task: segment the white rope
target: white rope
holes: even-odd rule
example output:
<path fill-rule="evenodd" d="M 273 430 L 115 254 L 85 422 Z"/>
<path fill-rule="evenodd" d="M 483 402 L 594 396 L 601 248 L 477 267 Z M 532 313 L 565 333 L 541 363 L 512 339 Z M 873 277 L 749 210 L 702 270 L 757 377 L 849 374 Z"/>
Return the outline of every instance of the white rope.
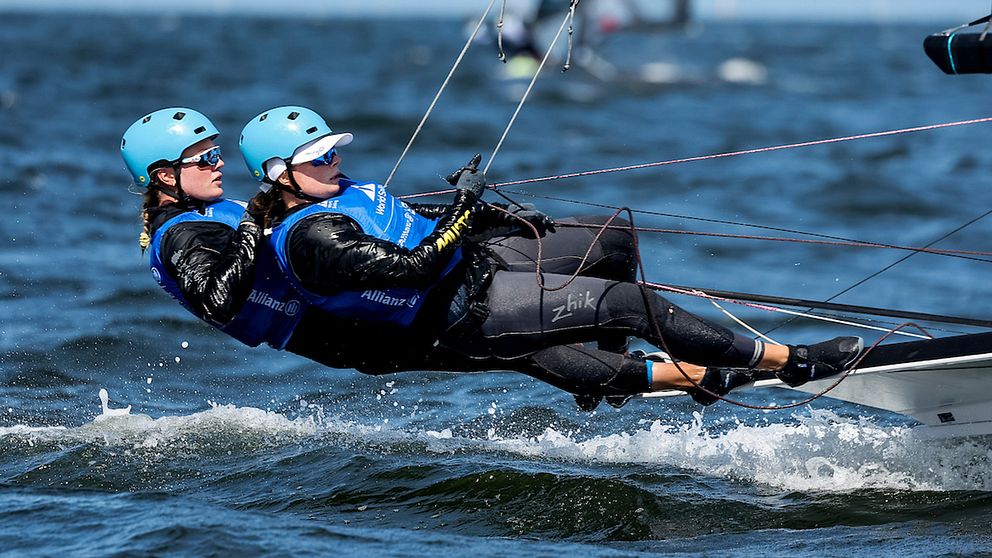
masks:
<path fill-rule="evenodd" d="M 412 146 L 435 107 L 439 99 L 475 39 L 488 16 L 492 8 L 495 4 L 496 0 L 491 0 L 489 4 L 455 62 L 416 129 L 384 183 L 384 187 L 388 187 L 398 168 Z"/>
<path fill-rule="evenodd" d="M 782 345 L 782 344 L 762 333 L 739 318 L 726 309 L 714 300 L 710 300 L 711 304 L 712 304 L 739 325 L 746 329 L 757 337 L 762 339 L 773 345 Z"/>
<path fill-rule="evenodd" d="M 931 339 L 933 337 L 905 332 L 899 330 L 893 331 L 889 328 L 875 326 L 804 312 L 793 311 L 773 306 L 762 304 L 747 303 L 727 298 L 713 296 L 701 291 L 695 291 L 677 288 L 669 286 L 665 286 L 664 290 L 675 293 L 698 297 L 710 300 L 717 300 L 739 304 L 758 309 L 769 311 L 782 313 L 799 317 L 828 322 L 854 327 L 885 332 L 891 332 L 898 335 L 923 339 Z"/>
<path fill-rule="evenodd" d="M 491 167 L 496 156 L 504 142 L 510 130 L 514 124 L 522 108 L 533 88 L 541 72 L 545 66 L 569 20 L 572 13 L 572 8 L 570 8 L 552 42 L 522 97 L 515 111 L 491 155 L 483 172 L 487 174 Z"/>

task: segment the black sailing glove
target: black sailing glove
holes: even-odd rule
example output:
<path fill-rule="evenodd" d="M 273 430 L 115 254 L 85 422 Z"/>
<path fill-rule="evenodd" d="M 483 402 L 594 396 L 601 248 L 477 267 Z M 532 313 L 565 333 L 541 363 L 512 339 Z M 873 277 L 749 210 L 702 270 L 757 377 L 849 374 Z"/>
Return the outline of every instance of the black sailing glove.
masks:
<path fill-rule="evenodd" d="M 534 204 L 528 203 L 523 203 L 519 204 L 515 203 L 506 208 L 509 212 L 533 225 L 537 230 L 539 235 L 542 237 L 549 232 L 555 232 L 556 223 L 551 217 L 538 210 Z"/>
<path fill-rule="evenodd" d="M 467 165 L 457 170 L 446 178 L 447 182 L 455 186 L 457 190 L 462 190 L 474 194 L 476 200 L 481 198 L 486 186 L 486 182 L 484 173 L 478 171 L 478 166 L 481 162 L 481 154 L 477 154 Z"/>

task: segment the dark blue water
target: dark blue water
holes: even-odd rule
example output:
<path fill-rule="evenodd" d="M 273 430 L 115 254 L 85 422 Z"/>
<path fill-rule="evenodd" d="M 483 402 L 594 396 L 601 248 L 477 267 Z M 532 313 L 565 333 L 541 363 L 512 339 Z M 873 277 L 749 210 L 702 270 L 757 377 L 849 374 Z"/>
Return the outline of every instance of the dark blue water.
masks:
<path fill-rule="evenodd" d="M 987 440 L 924 441 L 911 419 L 823 399 L 795 412 L 758 413 L 718 404 L 702 413 L 689 400 L 635 401 L 620 410 L 579 413 L 568 395 L 516 374 L 447 375 L 421 372 L 374 379 L 265 349 L 246 349 L 192 319 L 154 285 L 137 245 L 139 197 L 131 195 L 118 151 L 119 135 L 137 116 L 160 107 L 186 104 L 209 114 L 225 134 L 227 194 L 247 198 L 254 188 L 236 153 L 236 134 L 247 118 L 272 105 L 294 103 L 312 106 L 357 139 L 344 153 L 346 171 L 355 176 L 384 180 L 462 44 L 461 24 L 417 21 L 321 22 L 200 17 L 139 18 L 5 15 L 0 33 L 0 201 L 0 291 L 0 553 L 47 555 L 365 554 L 602 555 L 646 554 L 904 556 L 988 554 L 992 513 L 992 449 Z M 507 180 L 986 116 L 992 84 L 986 76 L 945 77 L 929 64 L 919 47 L 924 35 L 951 22 L 931 27 L 738 24 L 709 25 L 690 36 L 627 36 L 604 44 L 602 54 L 632 76 L 654 62 L 675 64 L 675 82 L 663 85 L 625 78 L 607 85 L 553 68 L 521 115 L 493 168 L 493 180 Z M 738 221 L 904 245 L 923 245 L 989 209 L 989 126 L 983 125 L 529 186 L 529 193 L 689 216 Z M 643 235 L 649 280 L 811 298 L 828 297 L 904 255 L 883 251 L 669 235 Z M 494 146 L 514 107 L 492 50 L 474 50 L 393 183 L 396 194 L 438 189 L 441 175 Z M 839 299 L 845 302 L 987 318 L 988 263 L 919 254 Z M 736 233 L 770 232 L 678 218 L 640 216 L 642 226 Z M 978 221 L 938 246 L 986 251 L 992 222 Z M 775 333 L 784 342 L 808 341 L 845 330 L 803 320 Z M 100 417 L 99 389 L 109 389 L 112 408 L 131 406 L 130 416 Z M 537 199 L 555 216 L 596 211 L 581 205 Z M 781 322 L 779 316 L 733 308 L 759 329 Z M 678 303 L 727 323 L 707 302 L 678 299 Z M 787 402 L 787 392 L 743 394 L 751 402 Z M 730 58 L 745 58 L 743 75 L 731 80 L 722 66 Z"/>

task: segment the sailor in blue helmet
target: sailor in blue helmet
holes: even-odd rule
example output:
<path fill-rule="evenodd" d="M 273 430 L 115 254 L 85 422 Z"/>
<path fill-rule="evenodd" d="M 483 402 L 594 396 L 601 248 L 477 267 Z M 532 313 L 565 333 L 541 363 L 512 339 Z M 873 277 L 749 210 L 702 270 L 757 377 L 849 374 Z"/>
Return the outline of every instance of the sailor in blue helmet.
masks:
<path fill-rule="evenodd" d="M 121 145 L 122 155 L 137 185 L 145 188 L 142 215 L 145 227 L 139 239 L 143 251 L 149 249 L 151 274 L 164 289 L 193 314 L 251 347 L 263 342 L 337 367 L 358 367 L 367 372 L 380 373 L 412 369 L 470 370 L 493 367 L 438 346 L 425 347 L 418 341 L 384 350 L 378 345 L 391 339 L 390 330 L 385 324 L 376 323 L 374 329 L 352 328 L 350 321 L 310 305 L 278 267 L 269 243 L 260 243 L 261 230 L 251 212 L 245 212 L 243 203 L 222 198 L 223 160 L 217 143 L 218 129 L 203 115 L 189 108 L 167 108 L 142 116 L 125 132 Z M 594 265 L 606 269 L 619 267 L 610 258 L 623 247 L 605 247 L 606 257 L 599 257 Z M 350 142 L 350 135 L 327 136 L 321 141 L 339 144 Z M 372 296 L 379 303 L 388 303 L 398 295 L 393 291 Z M 421 206 L 421 211 L 445 212 L 446 206 Z M 407 327 L 397 327 L 391 332 L 412 338 Z M 400 307 L 397 315 L 408 315 L 404 307 Z M 545 218 L 538 216 L 532 219 L 540 224 Z"/>
<path fill-rule="evenodd" d="M 481 203 L 486 178 L 477 169 L 479 157 L 447 178 L 457 191 L 451 205 L 412 205 L 396 199 L 381 185 L 344 176 L 338 149 L 353 141 L 350 133 L 334 133 L 321 116 L 306 107 L 288 106 L 270 109 L 251 119 L 241 132 L 240 147 L 251 174 L 262 183 L 262 192 L 251 201 L 252 209 L 272 232 L 269 243 L 286 278 L 315 311 L 306 314 L 287 348 L 329 365 L 373 374 L 406 370 L 518 370 L 573 393 L 584 408 L 592 408 L 604 397 L 617 405 L 633 394 L 664 388 L 685 389 L 705 405 L 752 379 L 749 370 L 772 370 L 792 386 L 841 372 L 861 353 L 861 338 L 844 337 L 809 346 L 769 346 L 697 317 L 635 284 L 630 249 L 621 269 L 584 270 L 572 284 L 561 290 L 541 290 L 534 273 L 535 240 L 520 222 L 527 221 L 541 233 L 549 262 L 559 252 L 557 267 L 543 274 L 545 285 L 563 285 L 590 244 L 576 245 L 574 237 L 561 242 L 550 218 L 530 208 L 517 219 L 501 206 Z M 691 378 L 712 393 L 696 390 L 674 365 L 652 361 L 623 351 L 628 335 L 668 348 Z M 596 350 L 583 343 L 600 341 Z"/>
<path fill-rule="evenodd" d="M 206 116 L 192 109 L 178 107 L 158 110 L 135 121 L 122 136 L 121 153 L 135 183 L 145 189 L 142 215 L 144 226 L 138 241 L 143 251 L 149 248 L 151 273 L 159 285 L 197 316 L 246 344 L 253 346 L 266 342 L 278 348 L 284 346 L 299 319 L 301 302 L 279 307 L 265 302 L 273 297 L 298 299 L 274 266 L 258 266 L 257 257 L 262 231 L 241 203 L 225 200 L 222 181 L 224 164 L 219 146 L 215 142 L 220 132 Z"/>

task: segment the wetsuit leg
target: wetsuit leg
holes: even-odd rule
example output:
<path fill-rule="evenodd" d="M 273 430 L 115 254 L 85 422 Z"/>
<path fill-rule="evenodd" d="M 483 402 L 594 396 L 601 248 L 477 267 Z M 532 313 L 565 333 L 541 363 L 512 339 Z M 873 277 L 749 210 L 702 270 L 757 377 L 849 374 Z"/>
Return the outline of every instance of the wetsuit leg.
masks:
<path fill-rule="evenodd" d="M 487 354 L 502 358 L 522 357 L 553 346 L 594 341 L 605 331 L 618 332 L 639 337 L 668 352 L 677 359 L 707 366 L 750 367 L 760 358 L 760 347 L 749 337 L 738 335 L 726 328 L 709 322 L 683 310 L 662 297 L 633 283 L 582 277 L 575 279 L 568 287 L 555 291 L 544 291 L 537 285 L 533 273 L 496 272 L 487 294 L 488 317 L 479 327 L 478 336 L 461 336 L 457 339 L 443 340 L 449 347 L 470 354 Z M 547 287 L 561 286 L 567 280 L 567 276 L 544 274 Z M 655 323 L 660 330 L 660 337 L 655 330 Z"/>
<path fill-rule="evenodd" d="M 555 232 L 547 234 L 539 240 L 526 236 L 507 236 L 495 237 L 484 243 L 505 263 L 508 270 L 518 272 L 535 272 L 537 267 L 539 245 L 541 253 L 541 268 L 543 272 L 570 275 L 577 272 L 582 276 L 633 282 L 636 277 L 637 266 L 633 234 L 628 230 L 609 228 L 600 234 L 598 229 L 582 227 L 568 227 L 569 223 L 601 226 L 609 220 L 609 216 L 580 216 L 560 219 Z M 597 338 L 599 349 L 620 353 L 627 352 L 629 338 L 626 332 L 603 331 Z M 629 221 L 617 218 L 610 223 L 611 227 L 629 227 Z M 579 269 L 585 257 L 585 264 Z"/>
<path fill-rule="evenodd" d="M 527 357 L 508 363 L 508 367 L 522 372 L 563 390 L 578 395 L 632 395 L 650 391 L 646 362 L 642 359 L 576 345 L 566 345 L 553 347 L 535 353 Z"/>
<path fill-rule="evenodd" d="M 474 359 L 442 347 L 429 347 L 417 355 L 409 354 L 400 361 L 387 362 L 383 360 L 356 368 L 363 373 L 377 375 L 413 370 L 427 370 L 457 372 L 480 372 L 498 370 L 508 370 L 523 373 L 573 394 L 598 396 L 613 395 L 632 395 L 650 391 L 647 372 L 647 364 L 644 359 L 586 347 L 574 344 L 551 347 L 523 357 L 508 359 L 492 357 Z"/>
<path fill-rule="evenodd" d="M 632 234 L 629 230 L 608 229 L 596 240 L 598 229 L 567 226 L 573 224 L 602 225 L 608 220 L 608 216 L 589 216 L 558 219 L 559 227 L 539 240 L 525 236 L 505 236 L 495 237 L 484 242 L 504 262 L 509 271 L 535 272 L 539 243 L 541 248 L 541 267 L 544 272 L 568 275 L 575 273 L 588 250 L 590 255 L 579 275 L 621 281 L 633 281 L 636 273 L 636 261 Z M 629 226 L 629 222 L 618 218 L 611 222 L 611 226 L 624 227 Z"/>

